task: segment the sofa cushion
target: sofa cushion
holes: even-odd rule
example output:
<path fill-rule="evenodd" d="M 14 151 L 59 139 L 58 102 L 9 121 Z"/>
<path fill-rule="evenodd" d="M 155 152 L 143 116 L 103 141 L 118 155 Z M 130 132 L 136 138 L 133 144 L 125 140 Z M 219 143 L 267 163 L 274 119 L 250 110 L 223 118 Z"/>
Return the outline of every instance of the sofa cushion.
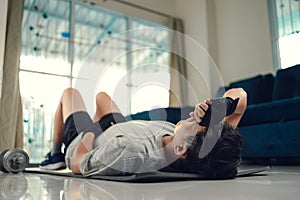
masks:
<path fill-rule="evenodd" d="M 257 125 L 240 127 L 239 130 L 244 140 L 242 155 L 243 158 L 254 158 L 271 157 L 275 158 L 282 157 L 300 157 L 300 139 L 299 135 L 300 125 L 300 120 L 295 120 L 279 123 L 273 123 Z"/>
<path fill-rule="evenodd" d="M 275 79 L 273 95 L 273 100 L 283 99 L 298 96 L 300 96 L 300 64 L 295 66 L 277 71 L 276 77 Z"/>
<path fill-rule="evenodd" d="M 246 126 L 253 125 L 270 123 L 281 122 L 292 120 L 299 120 L 300 118 L 300 96 L 296 97 L 287 99 L 279 100 L 261 104 L 253 105 L 249 105 L 246 110 L 239 124 L 239 126 Z"/>
<path fill-rule="evenodd" d="M 272 95 L 274 83 L 274 77 L 271 73 L 266 75 L 260 75 L 250 78 L 234 82 L 229 85 L 229 88 L 236 88 L 240 87 L 244 89 L 247 93 L 247 99 L 248 105 L 262 103 L 271 101 L 272 99 L 273 93 Z"/>

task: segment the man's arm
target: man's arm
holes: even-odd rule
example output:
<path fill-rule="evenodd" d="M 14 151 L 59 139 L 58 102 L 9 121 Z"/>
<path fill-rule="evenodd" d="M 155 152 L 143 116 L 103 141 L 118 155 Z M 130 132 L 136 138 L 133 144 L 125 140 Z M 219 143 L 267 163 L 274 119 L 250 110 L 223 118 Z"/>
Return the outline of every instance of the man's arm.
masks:
<path fill-rule="evenodd" d="M 241 88 L 234 88 L 229 90 L 224 93 L 223 97 L 231 97 L 232 99 L 239 98 L 239 101 L 237 106 L 234 112 L 230 115 L 224 118 L 224 121 L 228 122 L 230 124 L 235 128 L 237 127 L 239 122 L 243 115 L 247 107 L 247 93 Z"/>
<path fill-rule="evenodd" d="M 95 137 L 95 136 L 92 132 L 88 132 L 82 137 L 81 141 L 77 146 L 72 156 L 71 161 L 71 169 L 74 174 L 81 174 L 80 167 L 81 162 L 82 162 L 87 154 L 92 150 L 93 150 L 93 145 Z"/>

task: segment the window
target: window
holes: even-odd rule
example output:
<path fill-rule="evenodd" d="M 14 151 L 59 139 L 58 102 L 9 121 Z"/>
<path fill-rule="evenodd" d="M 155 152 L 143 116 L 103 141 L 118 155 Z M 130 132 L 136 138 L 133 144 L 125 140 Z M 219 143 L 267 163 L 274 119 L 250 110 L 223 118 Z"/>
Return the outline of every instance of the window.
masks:
<path fill-rule="evenodd" d="M 169 61 L 169 53 L 160 49 L 168 49 L 168 35 L 163 26 L 108 10 L 86 3 L 78 2 L 74 6 L 70 0 L 54 0 L 50 1 L 40 0 L 25 0 L 22 29 L 22 46 L 20 70 L 20 82 L 24 116 L 24 148 L 28 151 L 32 163 L 39 163 L 50 149 L 53 130 L 53 116 L 61 94 L 65 88 L 72 86 L 95 84 L 93 79 L 82 71 L 85 66 L 92 65 L 102 69 L 101 77 L 97 77 L 95 89 L 91 92 L 95 94 L 100 91 L 106 91 L 115 99 L 125 115 L 151 109 L 155 107 L 167 107 L 169 103 L 169 88 L 170 76 L 168 67 Z M 145 27 L 157 27 L 157 29 L 150 29 L 146 31 L 137 31 Z M 101 54 L 95 54 L 99 48 L 105 49 Z M 86 93 L 86 89 L 80 92 Z M 94 111 L 92 106 L 90 112 Z"/>
<path fill-rule="evenodd" d="M 269 9 L 271 24 L 272 36 L 274 56 L 275 60 L 275 64 L 279 68 L 286 68 L 300 63 L 300 59 L 299 55 L 300 49 L 300 0 L 269 0 Z"/>

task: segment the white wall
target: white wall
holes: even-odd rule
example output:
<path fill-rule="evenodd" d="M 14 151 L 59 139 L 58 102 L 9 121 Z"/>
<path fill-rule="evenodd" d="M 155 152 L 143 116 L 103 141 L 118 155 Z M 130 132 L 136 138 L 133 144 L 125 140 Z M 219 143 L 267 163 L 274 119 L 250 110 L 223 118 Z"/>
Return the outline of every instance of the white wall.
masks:
<path fill-rule="evenodd" d="M 215 22 L 217 47 L 216 58 L 219 67 L 225 82 L 227 83 L 231 81 L 242 79 L 262 73 L 274 72 L 272 57 L 271 37 L 269 25 L 267 0 L 213 0 L 215 7 Z"/>
<path fill-rule="evenodd" d="M 270 73 L 274 73 L 275 70 L 273 66 L 271 38 L 268 14 L 267 0 L 184 0 L 186 1 L 176 0 L 175 16 L 183 19 L 185 24 L 185 33 L 193 38 L 208 51 L 213 60 L 216 65 L 221 76 L 221 79 L 217 73 L 212 71 L 212 63 L 208 63 L 210 77 L 209 84 L 210 93 L 207 94 L 205 81 L 201 82 L 194 72 L 193 67 L 189 67 L 189 79 L 195 88 L 198 98 L 200 99 L 209 95 L 213 96 L 216 92 L 216 88 L 220 85 L 219 81 L 222 79 L 224 84 L 227 85 L 231 82 L 239 80 L 260 74 Z M 200 52 L 190 52 L 189 48 L 186 53 L 195 56 Z M 205 69 L 203 75 L 207 75 Z"/>
<path fill-rule="evenodd" d="M 207 50 L 219 69 L 225 84 L 234 81 L 250 77 L 262 73 L 274 73 L 272 57 L 271 37 L 269 24 L 267 0 L 184 0 L 186 1 L 176 0 L 175 15 L 183 19 L 185 23 L 185 33 L 193 38 Z M 210 85 L 214 85 L 214 79 L 212 76 Z M 202 89 L 199 85 L 199 91 Z M 193 78 L 190 74 L 192 80 Z"/>

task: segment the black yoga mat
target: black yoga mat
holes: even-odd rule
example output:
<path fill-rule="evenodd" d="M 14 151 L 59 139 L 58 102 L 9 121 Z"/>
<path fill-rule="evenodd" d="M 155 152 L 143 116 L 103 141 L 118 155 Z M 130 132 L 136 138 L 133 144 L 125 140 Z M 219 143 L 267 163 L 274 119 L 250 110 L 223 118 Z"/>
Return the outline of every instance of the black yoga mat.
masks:
<path fill-rule="evenodd" d="M 121 175 L 115 176 L 117 175 L 109 176 L 96 175 L 85 177 L 87 176 L 78 175 L 74 174 L 69 170 L 62 170 L 54 171 L 46 170 L 42 170 L 38 168 L 26 168 L 25 173 L 30 173 L 45 174 L 58 176 L 62 176 L 80 178 L 94 179 L 111 181 L 126 182 L 137 182 L 141 183 L 156 182 L 182 181 L 191 180 L 208 180 L 197 174 L 181 173 L 166 172 L 156 171 L 158 172 L 141 173 L 126 175 Z M 236 178 L 248 176 L 252 176 L 258 173 L 263 172 L 271 168 L 267 166 L 262 167 L 258 167 L 246 169 L 239 169 Z"/>

